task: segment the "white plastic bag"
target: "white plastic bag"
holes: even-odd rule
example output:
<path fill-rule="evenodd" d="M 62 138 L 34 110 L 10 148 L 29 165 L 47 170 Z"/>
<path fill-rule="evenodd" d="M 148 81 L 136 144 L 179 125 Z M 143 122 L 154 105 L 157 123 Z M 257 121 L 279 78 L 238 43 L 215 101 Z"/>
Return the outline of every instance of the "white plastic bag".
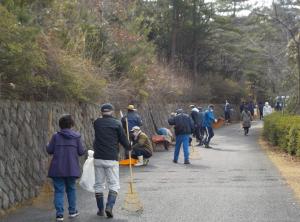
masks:
<path fill-rule="evenodd" d="M 94 152 L 93 150 L 88 150 L 88 157 L 83 166 L 83 172 L 79 183 L 82 188 L 90 192 L 95 192 L 94 187 L 95 181 L 94 164 L 94 160 L 93 156 Z"/>

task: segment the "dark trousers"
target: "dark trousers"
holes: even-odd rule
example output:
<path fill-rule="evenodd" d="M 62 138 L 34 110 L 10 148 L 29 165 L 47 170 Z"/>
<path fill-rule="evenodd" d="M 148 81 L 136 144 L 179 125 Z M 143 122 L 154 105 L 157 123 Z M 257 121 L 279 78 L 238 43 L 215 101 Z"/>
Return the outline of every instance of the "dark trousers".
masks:
<path fill-rule="evenodd" d="M 143 156 L 143 158 L 147 159 L 151 157 L 152 155 L 147 151 L 143 149 L 133 149 L 132 153 L 132 157 L 136 159 L 137 159 L 138 156 Z"/>
<path fill-rule="evenodd" d="M 264 119 L 263 118 L 263 111 L 260 110 L 259 112 L 260 116 L 260 120 Z"/>
<path fill-rule="evenodd" d="M 194 129 L 195 136 L 197 140 L 197 141 L 201 142 L 202 141 L 201 132 L 200 134 L 201 127 L 199 126 L 195 126 L 195 131 Z"/>
<path fill-rule="evenodd" d="M 248 135 L 249 131 L 249 127 L 243 127 L 244 129 L 244 134 L 247 135 Z"/>
<path fill-rule="evenodd" d="M 230 111 L 225 111 L 224 115 L 225 113 L 225 120 L 228 122 L 230 122 Z"/>
<path fill-rule="evenodd" d="M 211 139 L 214 135 L 214 132 L 212 127 L 205 127 L 206 137 L 204 141 L 205 146 L 206 145 L 209 145 Z"/>
<path fill-rule="evenodd" d="M 165 150 L 168 150 L 169 146 L 170 143 L 168 141 L 164 140 L 163 143 Z"/>

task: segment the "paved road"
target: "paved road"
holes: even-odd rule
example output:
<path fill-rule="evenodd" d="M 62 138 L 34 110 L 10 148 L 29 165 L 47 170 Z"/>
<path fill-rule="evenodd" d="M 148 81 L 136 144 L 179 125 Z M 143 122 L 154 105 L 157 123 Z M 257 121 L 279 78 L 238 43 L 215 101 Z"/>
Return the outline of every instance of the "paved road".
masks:
<path fill-rule="evenodd" d="M 300 222 L 300 206 L 297 202 L 292 192 L 273 164 L 259 147 L 257 141 L 261 128 L 261 123 L 254 123 L 249 136 L 244 137 L 239 125 L 232 125 L 217 131 L 212 143 L 213 149 L 200 148 L 201 159 L 192 160 L 192 165 L 183 165 L 181 160 L 179 164 L 172 164 L 172 151 L 166 152 L 157 152 L 147 167 L 135 168 L 135 184 L 144 206 L 144 213 L 137 215 L 128 213 L 120 208 L 124 199 L 124 194 L 127 190 L 128 171 L 125 167 L 121 170 L 122 188 L 115 211 L 115 218 L 109 221 L 128 221 L 133 222 L 138 221 L 147 222 L 157 221 L 221 222 Z M 8 217 L 4 218 L 3 222 L 38 222 L 53 221 L 54 210 L 48 210 L 52 200 L 46 200 L 42 203 L 20 209 Z M 95 216 L 96 210 L 94 195 L 79 189 L 79 208 L 81 215 L 72 221 L 92 222 L 97 221 L 107 221 L 107 219 Z"/>

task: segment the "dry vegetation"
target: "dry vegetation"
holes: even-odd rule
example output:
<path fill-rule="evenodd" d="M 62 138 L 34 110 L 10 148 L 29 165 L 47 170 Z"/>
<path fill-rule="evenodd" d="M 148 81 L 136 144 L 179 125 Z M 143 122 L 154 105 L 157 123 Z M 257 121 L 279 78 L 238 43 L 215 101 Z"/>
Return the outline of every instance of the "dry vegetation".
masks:
<path fill-rule="evenodd" d="M 265 151 L 271 160 L 278 169 L 281 174 L 285 179 L 289 185 L 293 190 L 298 200 L 300 201 L 300 158 L 292 156 L 273 146 L 261 138 L 259 142 L 264 151 Z"/>

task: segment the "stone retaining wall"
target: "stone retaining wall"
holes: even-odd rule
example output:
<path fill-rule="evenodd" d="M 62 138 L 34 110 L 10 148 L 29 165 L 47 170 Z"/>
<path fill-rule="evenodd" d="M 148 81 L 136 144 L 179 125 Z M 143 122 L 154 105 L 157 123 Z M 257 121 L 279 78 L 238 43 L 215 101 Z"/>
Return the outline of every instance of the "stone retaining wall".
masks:
<path fill-rule="evenodd" d="M 35 102 L 7 101 L 0 101 L 0 213 L 12 206 L 16 204 L 37 196 L 46 180 L 47 172 L 50 160 L 49 156 L 46 152 L 45 147 L 52 134 L 58 130 L 58 120 L 62 114 L 68 113 L 72 114 L 75 120 L 75 130 L 79 131 L 82 135 L 86 148 L 92 148 L 93 134 L 92 121 L 100 115 L 98 106 L 90 104 L 75 104 L 57 103 Z M 164 127 L 168 126 L 167 120 L 170 113 L 175 111 L 177 107 L 182 107 L 189 111 L 189 108 L 183 105 L 151 102 L 137 108 L 143 120 L 144 124 L 142 128 L 150 137 L 155 133 L 155 127 Z M 221 106 L 216 106 L 217 115 L 222 113 Z M 80 161 L 84 163 L 84 156 Z M 120 113 L 117 110 L 116 114 Z"/>
<path fill-rule="evenodd" d="M 93 133 L 91 120 L 99 115 L 99 110 L 97 106 L 84 104 L 73 104 L 53 103 L 31 102 L 9 101 L 0 101 L 0 209 L 4 210 L 17 203 L 31 198 L 37 196 L 46 179 L 48 166 L 50 159 L 46 152 L 45 147 L 53 132 L 59 130 L 58 125 L 58 120 L 62 114 L 69 113 L 73 115 L 76 123 L 75 127 L 82 135 L 86 147 L 92 147 Z"/>

